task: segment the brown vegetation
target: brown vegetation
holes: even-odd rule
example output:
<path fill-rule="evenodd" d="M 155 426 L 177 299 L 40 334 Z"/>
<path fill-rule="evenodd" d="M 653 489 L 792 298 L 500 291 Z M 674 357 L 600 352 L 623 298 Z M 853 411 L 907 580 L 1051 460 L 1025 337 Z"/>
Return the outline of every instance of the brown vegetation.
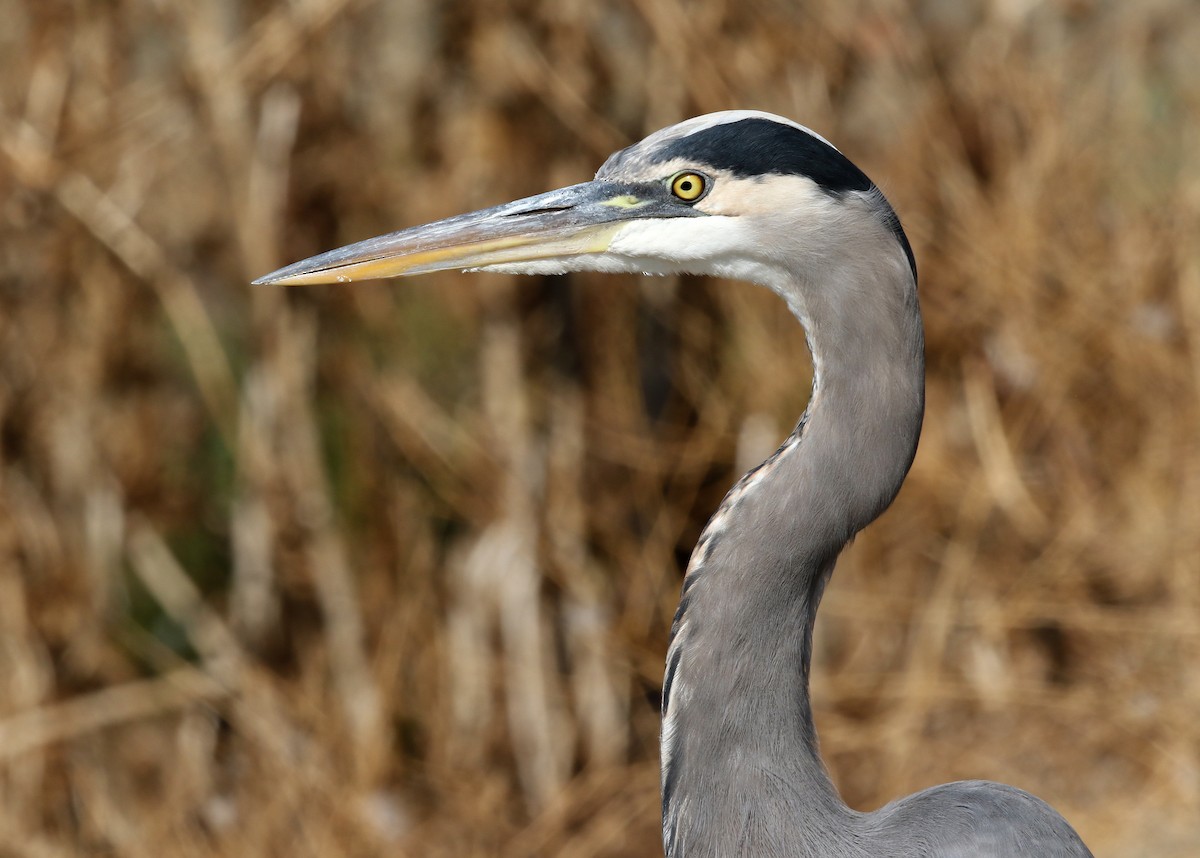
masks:
<path fill-rule="evenodd" d="M 920 264 L 930 363 L 928 423 L 913 472 L 897 503 L 843 558 L 822 610 L 814 689 L 824 751 L 849 803 L 866 808 L 935 782 L 981 776 L 1030 788 L 1064 811 L 1100 855 L 1195 855 L 1200 815 L 1200 23 L 1189 0 L 914 3 L 757 0 L 523 0 L 77 3 L 7 0 L 0 16 L 0 855 L 649 856 L 658 852 L 656 692 L 682 567 L 699 529 L 741 467 L 770 451 L 805 405 L 808 360 L 800 330 L 765 290 L 714 281 L 575 276 L 564 281 L 452 275 L 350 288 L 250 289 L 247 281 L 281 264 L 361 237 L 586 178 L 611 150 L 689 115 L 735 106 L 775 110 L 821 130 L 884 186 L 908 228 Z"/>

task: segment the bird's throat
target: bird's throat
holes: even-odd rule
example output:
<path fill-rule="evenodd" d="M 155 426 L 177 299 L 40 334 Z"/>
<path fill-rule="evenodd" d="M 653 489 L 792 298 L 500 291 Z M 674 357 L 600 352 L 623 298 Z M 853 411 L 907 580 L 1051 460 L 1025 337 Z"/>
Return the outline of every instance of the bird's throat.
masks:
<path fill-rule="evenodd" d="M 803 832 L 844 830 L 855 814 L 842 803 L 820 760 L 808 689 L 813 623 L 824 587 L 845 544 L 892 502 L 912 461 L 923 415 L 923 336 L 913 283 L 906 289 L 884 283 L 883 307 L 822 306 L 805 317 L 817 375 L 808 411 L 777 453 L 734 486 L 704 531 L 689 568 L 673 630 L 664 690 L 662 742 L 664 837 L 668 855 L 776 854 L 760 838 L 789 837 L 778 854 L 804 854 Z"/>

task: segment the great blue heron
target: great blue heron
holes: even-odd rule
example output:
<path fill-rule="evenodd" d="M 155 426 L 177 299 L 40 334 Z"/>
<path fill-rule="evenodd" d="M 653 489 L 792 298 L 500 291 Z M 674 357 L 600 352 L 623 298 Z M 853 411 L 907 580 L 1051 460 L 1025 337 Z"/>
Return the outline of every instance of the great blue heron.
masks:
<path fill-rule="evenodd" d="M 924 411 L 924 341 L 914 257 L 897 217 L 878 187 L 823 137 L 785 118 L 753 110 L 704 115 L 664 129 L 609 157 L 593 181 L 360 242 L 283 268 L 254 282 L 285 285 L 342 282 L 456 268 L 544 275 L 578 271 L 685 273 L 751 280 L 779 294 L 806 330 L 814 366 L 813 392 L 805 414 L 777 452 L 735 484 L 704 530 L 686 572 L 666 663 L 661 732 L 663 841 L 669 858 L 712 856 L 1090 856 L 1090 852 L 1069 824 L 1046 803 L 1022 790 L 990 782 L 964 781 L 926 789 L 866 814 L 843 803 L 819 756 L 808 690 L 813 625 L 821 596 L 843 546 L 892 502 L 914 458 Z"/>

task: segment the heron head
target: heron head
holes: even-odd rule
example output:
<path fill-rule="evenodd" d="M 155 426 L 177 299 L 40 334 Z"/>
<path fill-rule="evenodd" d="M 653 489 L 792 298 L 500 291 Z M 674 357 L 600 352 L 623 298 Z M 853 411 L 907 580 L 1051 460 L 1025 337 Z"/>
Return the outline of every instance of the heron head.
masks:
<path fill-rule="evenodd" d="M 818 261 L 847 226 L 865 217 L 894 231 L 911 261 L 911 252 L 888 205 L 864 174 L 822 137 L 788 119 L 755 111 L 730 111 L 698 117 L 664 129 L 611 156 L 592 181 L 355 243 L 290 265 L 254 281 L 258 284 L 292 285 L 343 282 L 457 269 L 548 275 L 576 271 L 712 274 L 773 285 L 782 271 L 795 272 L 797 254 L 809 249 Z"/>

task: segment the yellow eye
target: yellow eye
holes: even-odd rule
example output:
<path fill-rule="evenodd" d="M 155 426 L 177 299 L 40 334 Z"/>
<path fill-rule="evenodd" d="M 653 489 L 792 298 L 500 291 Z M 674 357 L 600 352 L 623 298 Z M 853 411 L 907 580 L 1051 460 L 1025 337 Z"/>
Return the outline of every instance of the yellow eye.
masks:
<path fill-rule="evenodd" d="M 686 202 L 691 202 L 697 200 L 704 194 L 706 187 L 706 180 L 704 176 L 694 172 L 681 172 L 673 177 L 670 184 L 671 192 L 680 199 Z"/>

